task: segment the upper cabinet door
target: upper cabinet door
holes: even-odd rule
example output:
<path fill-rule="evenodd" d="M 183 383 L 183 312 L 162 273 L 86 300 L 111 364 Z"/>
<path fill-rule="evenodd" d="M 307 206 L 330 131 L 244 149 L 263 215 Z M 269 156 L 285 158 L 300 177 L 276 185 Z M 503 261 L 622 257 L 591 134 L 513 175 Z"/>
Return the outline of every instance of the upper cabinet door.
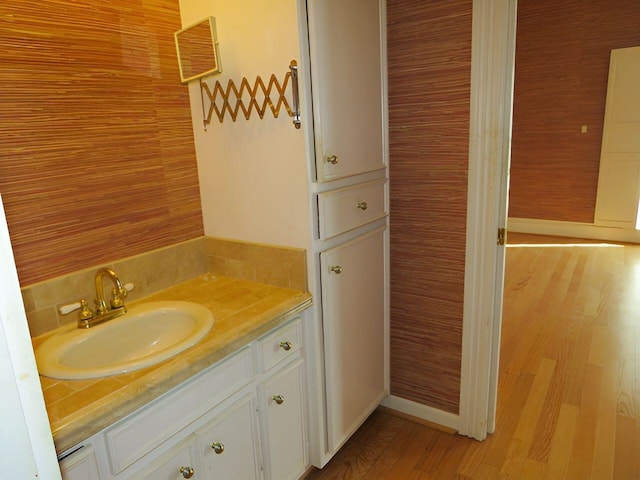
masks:
<path fill-rule="evenodd" d="M 385 20 L 382 3 L 377 0 L 307 0 L 312 84 L 317 181 L 324 182 L 385 168 L 385 117 L 386 105 L 384 85 L 385 51 L 382 26 Z"/>

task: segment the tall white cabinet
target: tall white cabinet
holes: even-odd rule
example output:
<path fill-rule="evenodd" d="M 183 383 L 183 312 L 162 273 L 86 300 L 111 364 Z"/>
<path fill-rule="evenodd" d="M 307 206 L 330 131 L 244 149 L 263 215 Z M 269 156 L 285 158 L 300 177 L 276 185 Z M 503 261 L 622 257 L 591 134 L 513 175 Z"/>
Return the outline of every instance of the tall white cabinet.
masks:
<path fill-rule="evenodd" d="M 299 63 L 302 129 L 294 129 L 290 119 L 252 116 L 249 120 L 214 122 L 203 131 L 201 95 L 196 81 L 189 86 L 204 219 L 205 235 L 304 248 L 307 252 L 309 288 L 315 303 L 305 325 L 305 355 L 309 404 L 309 453 L 312 464 L 322 467 L 388 393 L 388 169 L 386 90 L 385 0 L 233 0 L 179 0 L 183 25 L 189 25 L 209 15 L 216 17 L 216 21 L 223 74 L 208 80 L 212 86 L 217 79 L 225 86 L 231 78 L 237 86 L 244 76 L 251 81 L 259 74 L 264 80 L 273 72 L 280 78 L 293 58 Z"/>
<path fill-rule="evenodd" d="M 310 161 L 315 177 L 310 186 L 315 213 L 313 250 L 317 285 L 314 296 L 320 303 L 323 340 L 322 356 L 324 376 L 325 452 L 323 463 L 341 447 L 388 393 L 388 168 L 386 86 L 385 2 L 376 0 L 306 0 L 310 75 L 313 109 L 313 143 Z"/>

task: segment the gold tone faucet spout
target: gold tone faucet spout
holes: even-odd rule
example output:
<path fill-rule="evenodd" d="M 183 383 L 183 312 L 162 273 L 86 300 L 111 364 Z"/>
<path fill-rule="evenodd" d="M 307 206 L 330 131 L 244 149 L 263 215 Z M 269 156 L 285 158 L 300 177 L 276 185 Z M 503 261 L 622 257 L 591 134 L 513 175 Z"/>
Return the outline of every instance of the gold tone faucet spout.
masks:
<path fill-rule="evenodd" d="M 95 277 L 96 299 L 96 313 L 99 315 L 106 313 L 112 309 L 119 308 L 124 306 L 123 299 L 128 294 L 114 270 L 105 267 L 98 270 Z M 110 307 L 106 302 L 104 298 L 103 284 L 102 280 L 103 276 L 109 277 L 112 281 L 114 285 L 113 294 Z"/>
<path fill-rule="evenodd" d="M 82 300 L 81 305 L 80 315 L 78 323 L 78 328 L 88 328 L 106 321 L 117 317 L 126 313 L 124 299 L 127 295 L 127 291 L 113 269 L 105 267 L 98 270 L 95 277 L 96 300 L 95 298 L 96 309 L 94 313 L 88 306 L 86 301 Z M 113 282 L 112 297 L 108 304 L 105 300 L 103 286 L 103 277 L 107 277 Z"/>

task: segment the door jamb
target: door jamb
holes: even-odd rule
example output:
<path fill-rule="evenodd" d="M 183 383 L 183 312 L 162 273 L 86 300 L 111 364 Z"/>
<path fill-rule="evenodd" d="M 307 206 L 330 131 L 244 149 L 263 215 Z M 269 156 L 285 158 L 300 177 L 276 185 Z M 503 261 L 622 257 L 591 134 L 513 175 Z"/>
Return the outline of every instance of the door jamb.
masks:
<path fill-rule="evenodd" d="M 504 246 L 497 246 L 497 228 L 506 228 L 506 217 L 513 95 L 516 9 L 517 0 L 498 0 L 490 2 L 473 0 L 471 86 L 471 113 L 470 122 L 466 254 L 459 418 L 459 433 L 482 441 L 494 427 L 502 298 L 504 271 Z"/>

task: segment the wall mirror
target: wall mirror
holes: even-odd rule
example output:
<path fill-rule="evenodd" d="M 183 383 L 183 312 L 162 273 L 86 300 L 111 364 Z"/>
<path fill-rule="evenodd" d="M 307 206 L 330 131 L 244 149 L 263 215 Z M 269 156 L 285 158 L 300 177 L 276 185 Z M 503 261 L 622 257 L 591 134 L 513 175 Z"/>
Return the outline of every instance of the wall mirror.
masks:
<path fill-rule="evenodd" d="M 214 16 L 206 19 L 180 30 L 174 33 L 180 73 L 182 83 L 208 75 L 221 72 L 216 29 Z"/>

